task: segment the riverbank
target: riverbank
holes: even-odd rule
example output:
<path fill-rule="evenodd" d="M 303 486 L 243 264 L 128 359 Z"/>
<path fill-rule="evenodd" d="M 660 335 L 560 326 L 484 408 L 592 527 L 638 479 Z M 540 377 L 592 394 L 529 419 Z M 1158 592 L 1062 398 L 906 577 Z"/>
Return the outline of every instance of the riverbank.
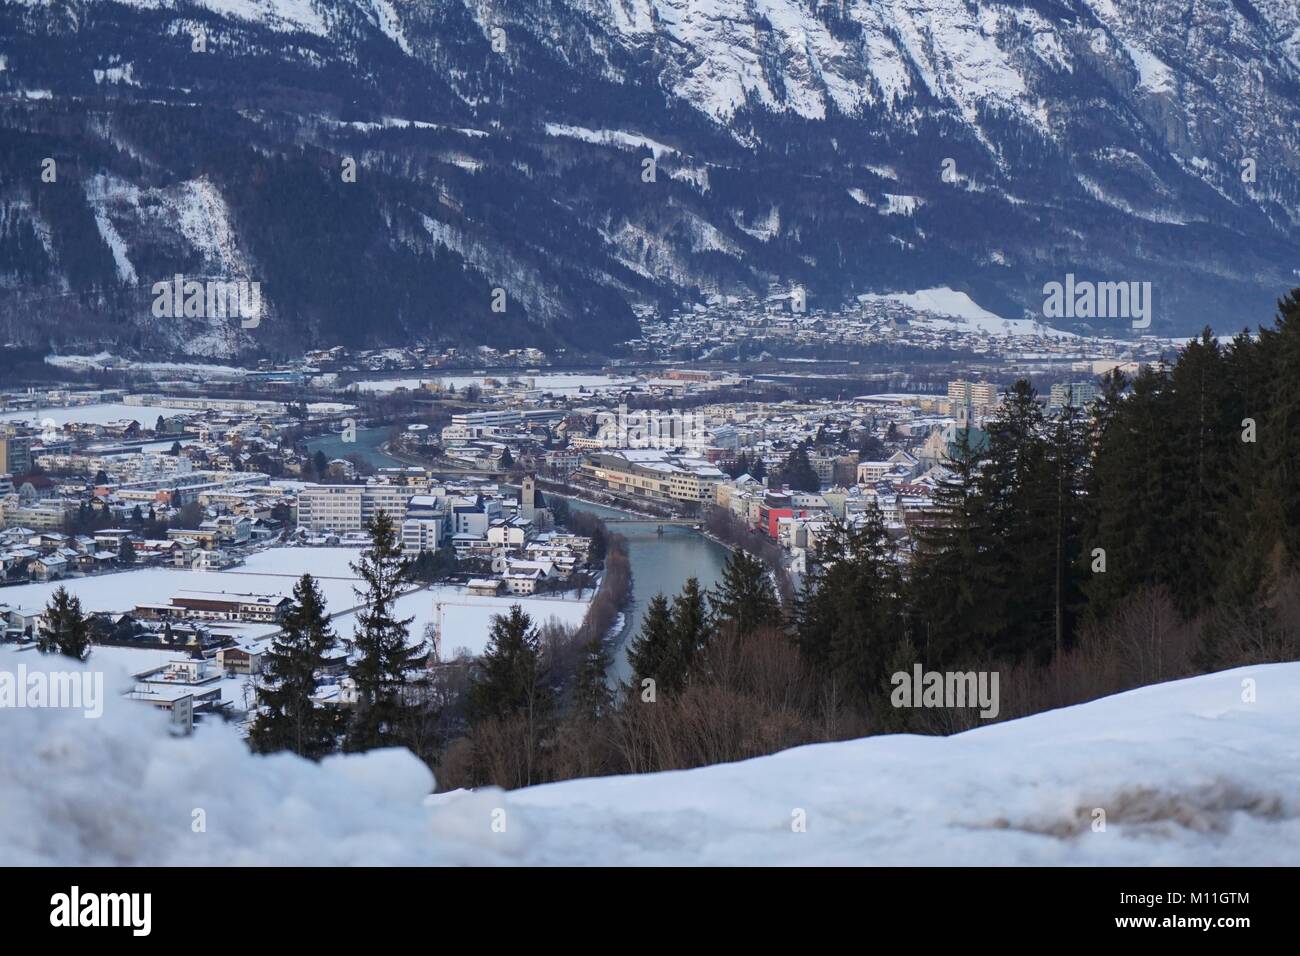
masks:
<path fill-rule="evenodd" d="M 644 517 L 646 521 L 617 526 L 617 534 L 626 540 L 631 574 L 631 598 L 624 611 L 625 623 L 609 640 L 611 663 L 609 674 L 613 682 L 630 679 L 630 667 L 627 661 L 627 649 L 632 637 L 640 631 L 645 611 L 651 599 L 659 593 L 671 598 L 679 594 L 690 577 L 696 578 L 701 588 L 707 590 L 717 587 L 730 552 L 727 548 L 696 530 L 679 526 L 665 526 L 661 535 L 656 528 L 656 516 L 637 515 L 624 509 L 555 492 L 550 492 L 569 502 L 572 511 L 586 510 L 599 517 Z"/>

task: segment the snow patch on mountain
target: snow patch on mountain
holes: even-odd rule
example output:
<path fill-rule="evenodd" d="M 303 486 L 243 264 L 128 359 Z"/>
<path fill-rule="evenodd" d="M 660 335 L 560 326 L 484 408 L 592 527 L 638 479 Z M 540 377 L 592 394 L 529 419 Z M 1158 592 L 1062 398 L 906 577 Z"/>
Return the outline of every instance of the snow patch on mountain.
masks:
<path fill-rule="evenodd" d="M 674 148 L 639 134 L 618 130 L 594 130 L 583 127 L 556 123 L 546 123 L 545 128 L 546 135 L 554 137 L 567 137 L 598 145 L 609 145 L 624 149 L 636 150 L 649 149 L 656 158 L 678 152 Z"/>
<path fill-rule="evenodd" d="M 324 37 L 329 31 L 329 23 L 323 11 L 330 9 L 326 3 L 315 3 L 311 0 L 98 0 L 98 2 L 151 10 L 168 10 L 180 13 L 188 9 L 198 7 L 217 15 L 260 25 L 277 32 L 304 32 Z M 49 6 L 49 0 L 9 0 L 31 6 Z M 371 0 L 376 3 L 382 3 L 386 0 Z"/>
<path fill-rule="evenodd" d="M 249 262 L 238 247 L 238 233 L 232 223 L 228 206 L 215 185 L 207 177 L 181 183 L 171 195 L 170 209 L 179 231 L 190 244 L 203 255 L 206 268 L 221 276 L 248 277 L 250 272 Z"/>
<path fill-rule="evenodd" d="M 781 218 L 779 206 L 772 206 L 766 214 L 760 215 L 747 222 L 742 214 L 736 213 L 733 218 L 738 228 L 760 241 L 767 242 L 779 235 L 781 230 Z"/>
<path fill-rule="evenodd" d="M 392 4 L 387 0 L 370 0 L 371 7 L 379 27 L 384 34 L 392 39 L 403 52 L 410 55 L 412 50 L 404 33 L 397 13 Z"/>
<path fill-rule="evenodd" d="M 130 61 L 122 65 L 94 70 L 93 75 L 97 85 L 105 83 L 114 84 L 124 84 L 137 87 L 141 85 L 134 77 L 134 65 Z"/>
<path fill-rule="evenodd" d="M 891 194 L 884 194 L 885 206 L 879 210 L 882 215 L 912 216 L 920 206 L 924 205 L 924 200 L 918 196 Z"/>
<path fill-rule="evenodd" d="M 861 40 L 829 26 L 822 7 L 797 0 L 714 0 L 706 5 L 691 0 L 619 0 L 610 4 L 588 3 L 585 7 L 631 47 L 654 43 L 671 60 L 664 70 L 665 86 L 723 124 L 750 101 L 813 119 L 825 118 L 830 107 L 849 115 L 915 95 L 917 78 L 925 91 L 956 108 L 968 122 L 974 122 L 981 104 L 997 102 L 1040 124 L 1041 115 L 1010 55 L 997 44 L 1004 29 L 1031 23 L 1043 58 L 1057 65 L 1066 62 L 1062 43 L 1046 21 L 1000 5 L 969 4 L 966 0 L 850 0 L 841 7 L 843 19 L 862 28 Z"/>
<path fill-rule="evenodd" d="M 120 179 L 104 175 L 97 175 L 86 181 L 84 189 L 87 199 L 90 204 L 99 234 L 111 252 L 119 281 L 128 285 L 135 285 L 138 281 L 138 275 L 129 257 L 127 244 L 110 217 L 110 207 L 122 205 L 138 209 L 139 190 L 134 186 Z"/>
<path fill-rule="evenodd" d="M 1138 88 L 1149 93 L 1172 93 L 1175 88 L 1174 74 L 1171 68 L 1137 38 L 1138 32 L 1128 11 L 1119 10 L 1114 0 L 1086 0 L 1090 5 L 1094 14 L 1106 26 L 1103 32 L 1094 33 L 1092 40 L 1093 52 L 1104 53 L 1109 51 L 1108 37 L 1113 38 L 1126 55 L 1138 73 Z"/>

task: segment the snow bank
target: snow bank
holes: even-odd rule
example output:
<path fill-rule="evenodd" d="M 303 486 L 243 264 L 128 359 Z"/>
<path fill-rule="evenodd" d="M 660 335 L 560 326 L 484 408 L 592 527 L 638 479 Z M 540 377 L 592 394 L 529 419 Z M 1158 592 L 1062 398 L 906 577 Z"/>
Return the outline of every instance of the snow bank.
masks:
<path fill-rule="evenodd" d="M 163 717 L 138 704 L 110 697 L 102 719 L 86 720 L 79 711 L 17 710 L 6 712 L 0 747 L 0 857 L 12 865 L 39 864 L 822 864 L 1251 865 L 1300 863 L 1300 662 L 1248 668 L 1142 689 L 1108 699 L 946 738 L 894 736 L 806 747 L 741 763 L 658 775 L 574 781 L 507 793 L 491 790 L 425 796 L 433 780 L 417 760 L 402 750 L 333 758 L 318 766 L 286 755 L 253 756 L 231 728 L 209 723 L 188 740 L 168 737 Z M 34 654 L 0 650 L 0 670 L 56 666 Z M 1107 813 L 1104 833 L 1093 829 L 1097 808 Z M 1258 702 L 1242 701 L 1249 680 Z M 791 825 L 805 816 L 806 833 Z"/>

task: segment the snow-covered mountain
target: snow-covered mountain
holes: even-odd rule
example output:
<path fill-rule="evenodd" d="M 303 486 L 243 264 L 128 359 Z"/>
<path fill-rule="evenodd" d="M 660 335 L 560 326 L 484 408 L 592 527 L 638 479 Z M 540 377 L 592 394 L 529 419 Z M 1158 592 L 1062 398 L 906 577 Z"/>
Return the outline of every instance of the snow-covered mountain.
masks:
<path fill-rule="evenodd" d="M 770 757 L 680 772 L 571 781 L 509 792 L 494 789 L 427 796 L 434 783 L 426 767 L 404 749 L 330 758 L 318 765 L 290 755 L 253 756 L 231 725 L 204 723 L 192 738 L 169 737 L 163 714 L 110 693 L 99 719 L 84 719 L 80 710 L 9 709 L 0 743 L 0 854 L 10 865 L 432 865 L 441 864 L 650 865 L 809 864 L 950 865 L 1300 865 L 1300 662 L 1244 668 L 1161 685 L 949 737 L 888 736 L 792 749 Z M 0 650 L 0 672 L 68 666 L 65 660 Z"/>
<path fill-rule="evenodd" d="M 1226 332 L 1260 320 L 1300 275 L 1300 6 L 1282 0 L 516 0 L 0 0 L 0 332 L 7 340 L 219 355 L 330 343 L 486 342 L 604 348 L 634 333 L 632 305 L 676 303 L 703 293 L 803 283 L 815 308 L 861 295 L 950 286 L 1008 320 L 1041 309 L 1043 284 L 1065 276 L 1154 283 L 1156 333 L 1185 333 L 1207 322 Z M 261 281 L 268 317 L 255 331 L 199 318 L 160 321 L 150 314 L 148 285 L 176 274 Z M 506 313 L 490 310 L 495 288 L 507 290 Z M 356 161 L 356 182 L 344 182 L 344 161 Z"/>

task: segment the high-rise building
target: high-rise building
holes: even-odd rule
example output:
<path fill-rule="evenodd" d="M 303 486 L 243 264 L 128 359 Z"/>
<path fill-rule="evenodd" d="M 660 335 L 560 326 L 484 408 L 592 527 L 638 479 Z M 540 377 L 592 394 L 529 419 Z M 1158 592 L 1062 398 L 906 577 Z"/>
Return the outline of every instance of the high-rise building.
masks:
<path fill-rule="evenodd" d="M 414 496 L 427 494 L 427 486 L 373 483 L 364 485 L 310 485 L 303 488 L 298 497 L 298 527 L 315 532 L 330 531 L 340 533 L 363 530 L 369 521 L 382 509 L 399 527 L 406 515 L 408 501 Z"/>
<path fill-rule="evenodd" d="M 1074 383 L 1056 383 L 1051 388 L 1049 396 L 1049 407 L 1064 407 L 1068 404 L 1075 408 L 1083 408 L 1100 397 L 1100 389 L 1093 382 L 1078 382 Z"/>
<path fill-rule="evenodd" d="M 27 436 L 20 436 L 12 426 L 0 426 L 0 474 L 9 474 L 16 477 L 30 473 L 32 469 L 32 462 L 30 450 L 31 438 Z"/>
<path fill-rule="evenodd" d="M 989 382 L 969 382 L 962 380 L 948 382 L 948 397 L 952 405 L 968 404 L 976 411 L 990 410 L 996 407 L 998 403 L 998 394 L 996 385 Z"/>

